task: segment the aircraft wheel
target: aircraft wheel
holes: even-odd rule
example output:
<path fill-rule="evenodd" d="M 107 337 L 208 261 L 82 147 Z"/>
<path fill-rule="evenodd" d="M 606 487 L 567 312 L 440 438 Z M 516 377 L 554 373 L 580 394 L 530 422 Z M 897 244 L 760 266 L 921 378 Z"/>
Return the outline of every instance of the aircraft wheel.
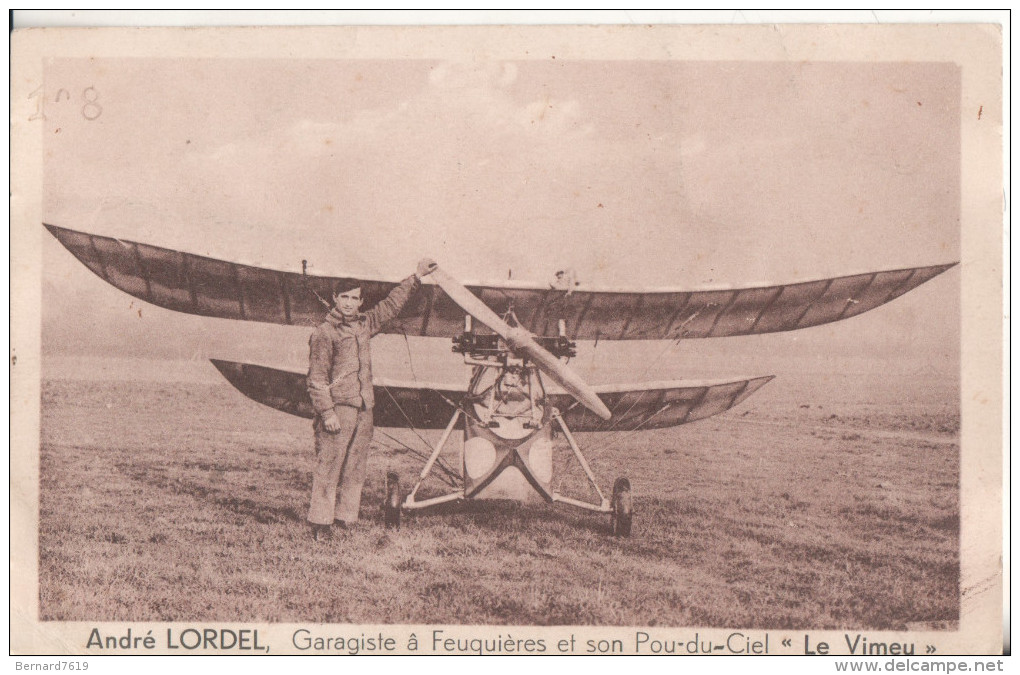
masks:
<path fill-rule="evenodd" d="M 611 528 L 613 536 L 620 537 L 630 537 L 633 515 L 633 505 L 631 487 L 628 479 L 623 476 L 615 480 L 611 502 Z"/>

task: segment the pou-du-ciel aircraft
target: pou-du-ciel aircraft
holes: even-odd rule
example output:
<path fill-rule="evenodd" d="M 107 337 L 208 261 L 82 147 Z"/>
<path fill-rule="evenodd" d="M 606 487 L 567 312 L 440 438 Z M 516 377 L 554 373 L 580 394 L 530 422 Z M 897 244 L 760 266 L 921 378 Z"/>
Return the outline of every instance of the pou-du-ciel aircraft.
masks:
<path fill-rule="evenodd" d="M 628 536 L 633 516 L 629 480 L 618 477 L 611 492 L 600 487 L 573 432 L 614 432 L 671 427 L 704 419 L 733 408 L 774 378 L 770 376 L 705 380 L 676 380 L 590 386 L 564 362 L 576 353 L 576 340 L 674 340 L 738 336 L 794 330 L 850 318 L 889 302 L 956 265 L 948 264 L 882 271 L 786 284 L 704 290 L 587 289 L 563 273 L 554 284 L 503 283 L 465 286 L 438 267 L 384 332 L 416 336 L 452 338 L 452 350 L 462 355 L 469 374 L 463 386 L 375 379 L 376 427 L 443 430 L 401 507 L 407 511 L 459 500 L 487 498 L 540 499 L 609 515 L 613 534 Z M 337 277 L 274 270 L 48 225 L 47 229 L 83 264 L 114 287 L 154 305 L 196 315 L 299 326 L 317 326 L 330 308 L 325 306 Z M 305 385 L 306 373 L 215 359 L 213 365 L 244 395 L 278 410 L 310 419 L 314 413 Z M 553 490 L 553 430 L 561 432 L 598 499 L 587 503 Z M 386 296 L 397 281 L 362 278 L 366 309 Z M 452 491 L 419 499 L 419 489 L 433 471 L 441 471 Z M 439 456 L 455 434 L 460 437 L 458 468 L 447 466 Z M 547 379 L 562 391 L 546 386 Z"/>

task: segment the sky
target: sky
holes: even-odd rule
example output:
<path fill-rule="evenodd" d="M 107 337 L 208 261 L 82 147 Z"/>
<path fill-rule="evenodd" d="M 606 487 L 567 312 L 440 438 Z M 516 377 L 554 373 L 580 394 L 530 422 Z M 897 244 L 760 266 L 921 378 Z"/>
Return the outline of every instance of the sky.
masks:
<path fill-rule="evenodd" d="M 234 59 L 55 59 L 45 66 L 44 218 L 56 225 L 247 263 L 300 271 L 303 258 L 312 273 L 401 278 L 426 254 L 463 281 L 548 280 L 555 270 L 571 267 L 585 286 L 639 288 L 778 283 L 960 260 L 960 72 L 948 63 L 601 61 L 535 58 L 517 61 Z M 43 353 L 184 358 L 225 357 L 298 365 L 306 357 L 305 332 L 187 316 L 148 306 L 101 282 L 49 237 L 44 240 Z M 761 338 L 690 341 L 694 358 L 781 356 L 798 361 L 846 359 L 956 375 L 959 363 L 959 272 L 958 267 L 883 308 L 835 325 Z M 634 346 L 616 360 L 644 363 L 655 346 Z M 441 349 L 427 341 L 407 347 L 408 355 Z"/>

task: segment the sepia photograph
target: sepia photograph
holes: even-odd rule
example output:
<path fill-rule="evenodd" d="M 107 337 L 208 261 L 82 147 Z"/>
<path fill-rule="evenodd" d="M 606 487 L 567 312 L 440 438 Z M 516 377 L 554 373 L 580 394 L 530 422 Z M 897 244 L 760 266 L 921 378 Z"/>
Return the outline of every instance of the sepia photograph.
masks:
<path fill-rule="evenodd" d="M 160 625 L 158 652 L 227 649 L 227 630 L 190 645 L 203 626 L 256 626 L 253 651 L 351 653 L 334 639 L 369 626 L 499 630 L 499 652 L 547 651 L 503 643 L 522 628 L 609 630 L 587 653 L 616 653 L 614 631 L 629 628 L 622 652 L 740 653 L 813 653 L 805 631 L 823 631 L 835 654 L 983 653 L 1001 644 L 1001 294 L 1001 36 L 995 26 L 606 27 L 602 26 L 46 31 L 22 36 L 34 58 L 12 64 L 14 130 L 37 165 L 34 202 L 12 210 L 13 301 L 32 305 L 12 337 L 12 406 L 25 431 L 12 461 L 12 514 L 32 542 L 13 570 L 25 606 L 14 613 L 39 635 L 22 648 L 110 654 L 127 630 Z M 416 637 L 442 653 L 432 628 Z M 45 635 L 73 635 L 61 648 Z"/>

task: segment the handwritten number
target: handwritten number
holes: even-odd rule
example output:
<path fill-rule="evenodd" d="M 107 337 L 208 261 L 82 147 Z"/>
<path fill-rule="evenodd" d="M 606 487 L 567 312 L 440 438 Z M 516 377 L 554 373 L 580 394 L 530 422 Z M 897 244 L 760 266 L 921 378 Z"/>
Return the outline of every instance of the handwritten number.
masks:
<path fill-rule="evenodd" d="M 97 119 L 102 113 L 102 108 L 98 102 L 98 93 L 96 89 L 91 86 L 83 90 L 82 97 L 85 102 L 82 108 L 82 115 L 86 120 L 93 121 Z"/>
<path fill-rule="evenodd" d="M 94 121 L 101 116 L 103 109 L 99 102 L 99 94 L 95 87 L 90 86 L 82 90 L 82 101 L 81 114 L 87 121 Z M 34 112 L 28 119 L 30 121 L 47 119 L 44 111 L 46 94 L 41 85 L 28 96 L 29 100 L 36 98 L 36 108 Z M 54 103 L 60 103 L 64 100 L 71 101 L 71 95 L 68 90 L 61 88 L 57 92 L 54 98 Z"/>
<path fill-rule="evenodd" d="M 42 85 L 29 94 L 28 98 L 37 97 L 36 110 L 28 119 L 28 121 L 41 120 L 45 120 L 46 118 L 43 111 L 43 89 Z"/>

